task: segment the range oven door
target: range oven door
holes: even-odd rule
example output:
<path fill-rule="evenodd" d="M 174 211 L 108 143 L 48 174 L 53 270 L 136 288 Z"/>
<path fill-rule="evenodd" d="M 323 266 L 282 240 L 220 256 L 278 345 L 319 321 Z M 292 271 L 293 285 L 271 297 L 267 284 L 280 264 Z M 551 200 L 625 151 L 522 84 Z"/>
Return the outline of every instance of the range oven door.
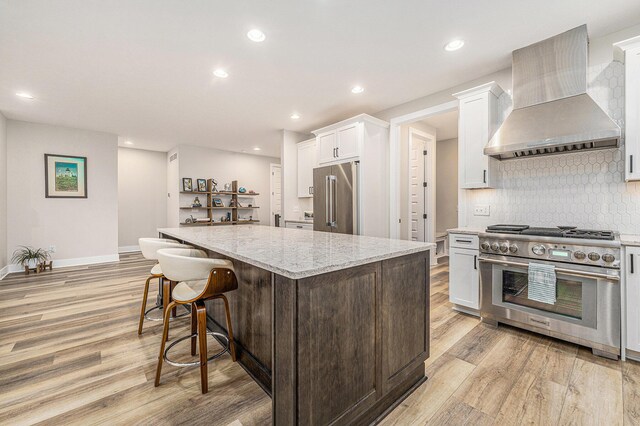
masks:
<path fill-rule="evenodd" d="M 503 322 L 584 344 L 589 342 L 616 348 L 620 348 L 620 299 L 619 270 L 588 266 L 544 261 L 535 263 L 553 264 L 556 268 L 556 302 L 551 304 L 528 299 L 528 260 L 504 256 L 486 256 L 480 257 L 481 291 L 481 315 L 498 322 Z"/>

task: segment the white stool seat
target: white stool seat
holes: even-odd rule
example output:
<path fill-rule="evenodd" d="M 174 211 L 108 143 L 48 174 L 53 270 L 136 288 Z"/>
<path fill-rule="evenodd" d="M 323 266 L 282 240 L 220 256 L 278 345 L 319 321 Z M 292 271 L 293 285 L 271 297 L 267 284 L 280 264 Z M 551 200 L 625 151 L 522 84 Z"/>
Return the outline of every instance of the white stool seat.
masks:
<path fill-rule="evenodd" d="M 192 300 L 202 293 L 207 285 L 208 279 L 201 280 L 184 281 L 177 284 L 173 290 L 172 296 L 174 300 L 179 301 L 185 301 Z"/>
<path fill-rule="evenodd" d="M 152 276 L 153 275 L 162 275 L 162 271 L 161 267 L 159 263 L 156 263 L 158 264 L 154 265 L 150 272 Z"/>
<path fill-rule="evenodd" d="M 139 246 L 143 255 L 147 259 L 151 259 L 158 260 L 157 251 L 161 249 L 168 248 L 191 248 L 191 245 L 182 244 L 174 240 L 169 239 L 155 238 L 139 238 Z"/>

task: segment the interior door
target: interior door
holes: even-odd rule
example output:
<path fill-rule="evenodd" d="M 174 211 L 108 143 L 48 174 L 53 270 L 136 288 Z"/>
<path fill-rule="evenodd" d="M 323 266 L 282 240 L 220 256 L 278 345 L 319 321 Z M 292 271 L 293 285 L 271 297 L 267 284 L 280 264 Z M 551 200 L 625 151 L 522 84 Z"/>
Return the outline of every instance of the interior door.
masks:
<path fill-rule="evenodd" d="M 431 210 L 429 203 L 435 201 L 430 199 L 428 186 L 431 173 L 429 169 L 429 154 L 428 149 L 429 141 L 435 141 L 435 134 L 430 134 L 410 128 L 409 133 L 409 211 L 410 218 L 409 225 L 409 238 L 414 241 L 428 242 L 433 239 L 429 231 L 431 222 L 435 221 L 435 217 L 429 217 L 427 213 Z"/>
<path fill-rule="evenodd" d="M 329 185 L 328 178 L 331 174 L 332 167 L 330 166 L 325 167 L 315 168 L 313 171 L 313 190 L 314 194 L 313 201 L 314 220 L 313 229 L 317 231 L 331 232 L 332 228 L 328 224 L 328 210 Z"/>
<path fill-rule="evenodd" d="M 270 223 L 271 226 L 275 226 L 275 215 L 281 215 L 282 213 L 281 208 L 282 204 L 281 191 L 281 187 L 282 183 L 281 178 L 281 165 L 271 164 L 271 179 L 270 184 L 271 188 L 270 205 L 271 208 Z"/>

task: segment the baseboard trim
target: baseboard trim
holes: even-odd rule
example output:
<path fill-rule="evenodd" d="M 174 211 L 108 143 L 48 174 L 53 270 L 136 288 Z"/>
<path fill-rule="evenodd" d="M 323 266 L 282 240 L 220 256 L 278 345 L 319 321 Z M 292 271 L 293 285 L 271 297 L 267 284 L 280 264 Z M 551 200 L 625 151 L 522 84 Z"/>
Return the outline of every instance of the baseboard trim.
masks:
<path fill-rule="evenodd" d="M 0 270 L 0 280 L 1 280 L 5 277 L 10 273 L 10 265 L 7 265 L 1 269 Z"/>
<path fill-rule="evenodd" d="M 53 259 L 54 268 L 78 266 L 105 263 L 119 262 L 120 258 L 118 253 L 111 255 L 107 255 L 65 259 Z M 19 272 L 24 272 L 24 268 L 20 265 L 16 264 L 11 264 L 0 270 L 0 281 L 9 274 Z M 6 273 L 2 274 L 6 269 Z"/>
<path fill-rule="evenodd" d="M 125 253 L 138 252 L 141 250 L 140 249 L 139 245 L 133 245 L 131 246 L 122 246 L 118 248 L 118 253 Z"/>

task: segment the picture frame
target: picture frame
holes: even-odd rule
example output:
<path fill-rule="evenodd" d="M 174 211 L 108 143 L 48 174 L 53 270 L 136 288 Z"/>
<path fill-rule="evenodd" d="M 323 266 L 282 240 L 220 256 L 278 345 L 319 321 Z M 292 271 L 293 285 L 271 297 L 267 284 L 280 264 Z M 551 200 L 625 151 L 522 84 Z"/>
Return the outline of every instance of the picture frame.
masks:
<path fill-rule="evenodd" d="M 197 179 L 197 188 L 198 192 L 207 192 L 207 183 L 206 179 Z"/>
<path fill-rule="evenodd" d="M 221 198 L 217 198 L 217 197 L 212 199 L 213 205 L 215 207 L 224 207 L 224 203 L 223 203 Z"/>
<path fill-rule="evenodd" d="M 87 183 L 87 157 L 52 154 L 44 154 L 45 172 L 45 198 L 88 198 Z"/>
<path fill-rule="evenodd" d="M 193 192 L 192 179 L 190 178 L 182 178 L 183 193 L 184 192 Z"/>

